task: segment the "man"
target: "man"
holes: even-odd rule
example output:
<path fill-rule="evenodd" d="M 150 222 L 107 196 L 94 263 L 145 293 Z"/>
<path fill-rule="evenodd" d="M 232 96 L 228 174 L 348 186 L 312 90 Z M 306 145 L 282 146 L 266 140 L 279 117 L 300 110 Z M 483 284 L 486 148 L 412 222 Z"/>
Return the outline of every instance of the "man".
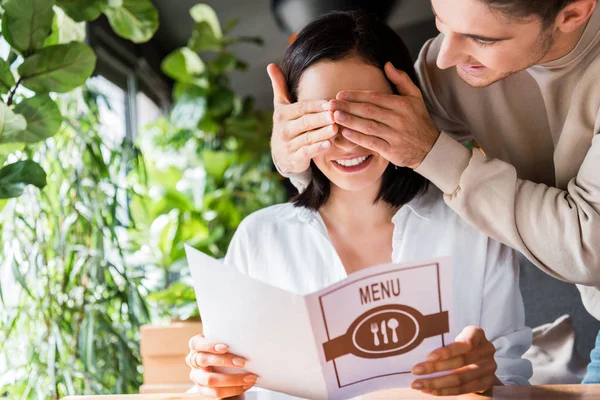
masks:
<path fill-rule="evenodd" d="M 449 206 L 481 231 L 520 251 L 545 272 L 559 279 L 578 284 L 587 310 L 600 320 L 600 221 L 600 43 L 600 11 L 596 10 L 597 0 L 431 0 L 440 35 L 426 44 L 417 62 L 422 92 L 405 75 L 388 64 L 385 73 L 398 89 L 400 96 L 352 91 L 339 93 L 336 100 L 289 104 L 284 78 L 277 66 L 269 65 L 269 74 L 273 83 L 275 106 L 272 152 L 278 168 L 302 190 L 311 158 L 327 151 L 331 145 L 329 139 L 339 132 L 355 143 L 379 153 L 395 165 L 413 168 L 441 189 Z M 585 382 L 600 382 L 600 355 L 595 351 Z M 469 151 L 458 142 L 474 138 L 485 152 Z M 425 385 L 436 394 L 445 394 L 434 378 Z M 438 363 L 432 363 L 431 370 L 441 369 Z"/>

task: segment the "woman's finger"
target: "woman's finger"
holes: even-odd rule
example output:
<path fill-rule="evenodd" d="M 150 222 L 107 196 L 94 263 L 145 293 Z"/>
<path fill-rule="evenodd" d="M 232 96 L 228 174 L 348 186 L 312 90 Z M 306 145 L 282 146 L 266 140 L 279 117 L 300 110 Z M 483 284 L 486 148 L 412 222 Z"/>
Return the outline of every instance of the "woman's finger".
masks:
<path fill-rule="evenodd" d="M 389 143 L 385 140 L 379 137 L 366 135 L 360 132 L 355 131 L 347 128 L 343 128 L 342 131 L 343 136 L 352 142 L 367 149 L 371 150 L 385 157 L 390 148 Z"/>
<path fill-rule="evenodd" d="M 480 327 L 469 326 L 464 328 L 462 332 L 456 337 L 455 342 L 449 345 L 433 351 L 428 355 L 427 360 L 433 362 L 440 360 L 444 360 L 463 355 L 470 352 L 482 343 L 487 341 L 484 331 Z"/>
<path fill-rule="evenodd" d="M 456 387 L 461 387 L 473 381 L 479 380 L 487 376 L 494 376 L 497 366 L 493 359 L 489 361 L 479 364 L 474 364 L 461 368 L 450 374 L 445 376 L 415 380 L 411 386 L 414 389 L 422 390 L 420 389 L 433 390 Z"/>
<path fill-rule="evenodd" d="M 188 365 L 193 368 L 204 368 L 216 366 L 219 367 L 226 367 L 243 368 L 246 364 L 246 360 L 243 358 L 233 354 L 216 354 L 200 352 L 191 352 L 186 359 Z"/>
<path fill-rule="evenodd" d="M 495 348 L 491 342 L 486 341 L 467 353 L 458 355 L 452 358 L 434 362 L 427 362 L 418 364 L 412 369 L 412 373 L 416 375 L 426 375 L 434 373 L 454 370 L 468 365 L 475 364 L 487 358 L 492 358 L 495 353 Z M 458 351 L 451 350 L 455 355 Z"/>
<path fill-rule="evenodd" d="M 256 383 L 257 376 L 253 374 L 230 374 L 220 373 L 199 369 L 192 369 L 189 376 L 190 380 L 197 385 L 207 387 L 231 387 L 253 385 Z"/>
<path fill-rule="evenodd" d="M 252 386 L 231 387 L 223 388 L 212 388 L 200 386 L 196 386 L 198 387 L 197 393 L 203 396 L 213 398 L 226 398 L 240 395 L 252 387 Z"/>
<path fill-rule="evenodd" d="M 228 346 L 222 343 L 215 341 L 211 341 L 207 339 L 202 335 L 196 335 L 190 339 L 189 344 L 189 348 L 191 352 L 206 352 L 218 354 L 223 354 L 230 350 Z"/>
<path fill-rule="evenodd" d="M 457 396 L 465 394 L 474 393 L 479 393 L 487 391 L 493 387 L 496 381 L 495 376 L 486 376 L 482 378 L 474 381 L 473 381 L 461 386 L 449 388 L 429 390 L 422 390 L 422 392 L 435 396 Z"/>
<path fill-rule="evenodd" d="M 337 134 L 339 127 L 336 125 L 327 125 L 327 126 L 314 130 L 309 131 L 296 137 L 289 142 L 289 150 L 296 152 L 304 147 L 323 142 L 325 142 L 332 138 Z"/>

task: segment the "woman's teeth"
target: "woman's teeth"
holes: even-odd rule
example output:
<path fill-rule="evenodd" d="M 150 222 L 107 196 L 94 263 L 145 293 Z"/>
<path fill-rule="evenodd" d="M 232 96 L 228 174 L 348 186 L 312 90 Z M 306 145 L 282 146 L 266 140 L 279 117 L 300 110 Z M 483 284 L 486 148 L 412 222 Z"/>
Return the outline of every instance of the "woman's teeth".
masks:
<path fill-rule="evenodd" d="M 369 157 L 370 156 L 365 156 L 363 157 L 359 157 L 354 159 L 344 160 L 335 160 L 335 162 L 342 166 L 347 167 L 351 167 L 359 165 L 366 161 Z"/>

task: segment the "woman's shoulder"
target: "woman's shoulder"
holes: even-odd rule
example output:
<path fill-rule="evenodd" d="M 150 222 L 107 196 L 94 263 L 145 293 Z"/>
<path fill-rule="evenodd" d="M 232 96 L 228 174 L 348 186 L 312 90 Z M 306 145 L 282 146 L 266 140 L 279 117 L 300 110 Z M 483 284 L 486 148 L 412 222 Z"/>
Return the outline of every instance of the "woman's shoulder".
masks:
<path fill-rule="evenodd" d="M 409 205 L 414 212 L 421 217 L 433 222 L 437 229 L 443 229 L 449 237 L 459 241 L 472 240 L 472 244 L 479 243 L 487 245 L 490 239 L 487 235 L 476 228 L 449 206 L 445 202 L 443 192 L 431 184 L 427 191 L 418 198 L 412 201 Z"/>

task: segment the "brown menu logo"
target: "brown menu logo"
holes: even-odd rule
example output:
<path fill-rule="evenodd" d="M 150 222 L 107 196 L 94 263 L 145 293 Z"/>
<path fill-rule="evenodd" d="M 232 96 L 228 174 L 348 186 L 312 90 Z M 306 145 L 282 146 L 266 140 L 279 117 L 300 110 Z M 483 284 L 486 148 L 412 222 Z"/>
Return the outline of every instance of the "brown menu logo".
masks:
<path fill-rule="evenodd" d="M 371 359 L 391 357 L 409 352 L 421 344 L 424 339 L 449 332 L 449 319 L 447 311 L 425 316 L 415 309 L 406 305 L 388 304 L 368 310 L 356 319 L 350 326 L 346 333 L 323 344 L 326 362 L 348 354 L 352 354 L 358 357 Z"/>

